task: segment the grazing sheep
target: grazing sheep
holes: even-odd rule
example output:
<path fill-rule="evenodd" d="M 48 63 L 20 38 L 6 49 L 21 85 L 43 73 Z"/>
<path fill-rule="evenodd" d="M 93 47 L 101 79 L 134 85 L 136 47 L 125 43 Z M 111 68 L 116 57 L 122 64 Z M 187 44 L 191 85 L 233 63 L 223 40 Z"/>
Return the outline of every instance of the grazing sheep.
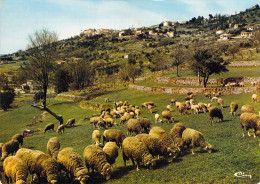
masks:
<path fill-rule="evenodd" d="M 218 101 L 218 97 L 212 97 L 211 102 L 215 101 L 216 103 Z"/>
<path fill-rule="evenodd" d="M 257 130 L 260 130 L 260 115 L 256 115 L 255 113 L 242 113 L 240 116 L 240 122 L 242 129 L 242 134 L 244 138 L 244 128 L 246 128 L 247 133 L 248 131 L 248 136 L 251 136 L 249 132 L 249 129 L 253 129 L 254 134 L 254 138 L 256 138 L 256 134 Z"/>
<path fill-rule="evenodd" d="M 97 124 L 97 128 L 99 129 L 103 128 L 104 129 L 109 128 L 105 125 L 107 124 L 103 121 L 99 121 Z"/>
<path fill-rule="evenodd" d="M 224 103 L 223 99 L 219 98 L 218 97 L 218 101 L 217 101 L 219 106 L 222 108 L 224 107 Z"/>
<path fill-rule="evenodd" d="M 179 148 L 175 146 L 174 142 L 173 141 L 169 135 L 165 130 L 160 127 L 152 127 L 149 133 L 149 135 L 151 135 L 152 136 L 160 139 L 166 147 L 170 149 L 176 156 L 176 158 L 179 152 Z"/>
<path fill-rule="evenodd" d="M 172 116 L 170 111 L 166 110 L 165 110 L 163 111 L 162 112 L 162 118 L 166 119 L 169 124 L 171 120 L 172 123 L 174 123 L 174 117 Z"/>
<path fill-rule="evenodd" d="M 83 184 L 88 180 L 89 176 L 87 175 L 87 171 L 84 167 L 83 161 L 82 159 L 72 147 L 67 147 L 65 148 L 59 152 L 57 159 L 57 160 L 61 165 L 62 169 L 66 171 L 67 175 L 67 176 L 71 182 L 72 181 L 74 176 L 77 180 L 79 180 L 81 184 Z M 69 176 L 70 173 L 70 178 Z"/>
<path fill-rule="evenodd" d="M 169 158 L 174 157 L 174 154 L 171 149 L 167 148 L 162 142 L 159 138 L 154 137 L 148 134 L 139 134 L 134 137 L 136 138 L 144 143 L 147 147 L 149 151 L 152 155 L 153 157 L 158 156 L 159 159 L 159 156 L 162 156 L 168 159 L 171 159 Z"/>
<path fill-rule="evenodd" d="M 176 123 L 171 130 L 170 133 L 171 136 L 175 145 L 179 147 L 181 152 L 183 151 L 185 144 L 183 139 L 182 138 L 182 134 L 185 129 L 186 129 L 184 125 L 181 123 Z"/>
<path fill-rule="evenodd" d="M 201 108 L 197 105 L 191 104 L 191 109 L 194 113 L 195 114 L 199 114 L 199 109 Z"/>
<path fill-rule="evenodd" d="M 95 170 L 103 176 L 107 180 L 109 180 L 113 171 L 113 167 L 108 163 L 105 152 L 99 147 L 95 145 L 88 145 L 84 150 L 83 157 L 87 168 L 89 173 L 89 168 L 93 169 L 92 170 L 92 175 L 94 174 L 94 170 Z"/>
<path fill-rule="evenodd" d="M 185 102 L 185 106 L 188 111 L 191 107 L 190 100 L 186 101 Z"/>
<path fill-rule="evenodd" d="M 121 116 L 120 120 L 120 124 L 123 124 L 130 119 L 134 118 L 133 117 L 133 115 L 129 113 L 126 114 L 122 116 Z"/>
<path fill-rule="evenodd" d="M 213 148 L 211 145 L 206 142 L 202 134 L 202 133 L 199 132 L 193 129 L 187 128 L 183 131 L 182 136 L 182 137 L 185 142 L 185 146 L 186 144 L 189 150 L 190 143 L 192 146 L 192 153 L 194 156 L 195 148 L 197 147 L 201 147 L 201 149 L 205 149 L 206 150 L 210 153 L 212 152 Z"/>
<path fill-rule="evenodd" d="M 195 103 L 195 99 L 190 99 L 190 105 L 194 105 Z"/>
<path fill-rule="evenodd" d="M 14 154 L 19 148 L 19 142 L 16 140 L 10 140 L 9 142 L 5 143 L 2 147 L 2 155 L 1 159 L 2 161 L 10 154 Z"/>
<path fill-rule="evenodd" d="M 100 117 L 91 117 L 90 120 L 90 124 L 94 126 L 93 127 L 97 128 L 98 121 L 99 122 L 103 122 L 103 119 Z"/>
<path fill-rule="evenodd" d="M 172 112 L 173 111 L 173 107 L 171 105 L 167 105 L 167 107 L 166 107 L 168 111 Z"/>
<path fill-rule="evenodd" d="M 93 144 L 97 145 L 98 147 L 100 145 L 101 135 L 100 131 L 98 130 L 94 130 L 92 134 L 92 140 Z"/>
<path fill-rule="evenodd" d="M 184 103 L 179 103 L 178 108 L 177 108 L 180 114 L 182 115 L 185 114 L 183 115 L 188 114 L 186 104 Z"/>
<path fill-rule="evenodd" d="M 148 133 L 150 128 L 151 128 L 151 123 L 149 119 L 147 118 L 139 118 L 138 120 L 145 133 Z"/>
<path fill-rule="evenodd" d="M 152 105 L 149 105 L 147 106 L 148 112 L 149 113 L 153 114 L 152 113 L 153 106 Z"/>
<path fill-rule="evenodd" d="M 206 98 L 211 98 L 211 93 L 209 92 L 207 92 L 204 94 Z"/>
<path fill-rule="evenodd" d="M 67 122 L 66 126 L 70 126 L 70 127 L 75 125 L 75 118 L 70 118 Z"/>
<path fill-rule="evenodd" d="M 213 121 L 214 118 L 218 118 L 221 123 L 223 120 L 223 115 L 221 109 L 220 109 L 216 107 L 212 107 L 209 109 L 210 123 L 214 123 L 214 119 Z"/>
<path fill-rule="evenodd" d="M 135 109 L 135 113 L 137 118 L 139 117 L 141 113 L 140 109 Z"/>
<path fill-rule="evenodd" d="M 170 100 L 172 105 L 177 102 L 177 100 L 172 98 L 171 100 Z"/>
<path fill-rule="evenodd" d="M 149 105 L 153 107 L 157 107 L 156 106 L 154 102 L 145 102 L 141 104 L 142 108 L 148 108 Z"/>
<path fill-rule="evenodd" d="M 230 108 L 230 114 L 233 116 L 235 116 L 235 112 L 236 112 L 238 108 L 238 104 L 237 103 L 233 101 L 232 103 L 231 101 Z"/>
<path fill-rule="evenodd" d="M 118 156 L 118 149 L 119 149 L 116 143 L 114 142 L 107 142 L 103 148 L 103 150 L 106 155 L 107 160 L 110 165 L 114 164 L 116 159 Z"/>
<path fill-rule="evenodd" d="M 257 94 L 253 94 L 252 97 L 253 102 L 260 102 L 260 99 L 258 95 Z"/>
<path fill-rule="evenodd" d="M 51 130 L 54 131 L 54 123 L 50 123 L 46 125 L 44 131 L 44 133 L 49 130 L 50 132 Z"/>
<path fill-rule="evenodd" d="M 109 98 L 105 98 L 105 102 L 109 102 Z"/>
<path fill-rule="evenodd" d="M 65 129 L 65 125 L 63 124 L 59 125 L 58 126 L 56 132 L 60 134 L 64 133 Z"/>
<path fill-rule="evenodd" d="M 139 120 L 137 119 L 129 119 L 127 123 L 127 134 L 130 135 L 138 134 L 143 133 L 143 129 L 141 125 Z"/>
<path fill-rule="evenodd" d="M 125 138 L 125 137 L 124 133 L 120 130 L 114 129 L 108 129 L 110 130 L 105 130 L 103 134 L 103 146 L 105 141 L 107 142 L 112 141 L 112 142 L 116 142 L 116 144 L 120 147 L 122 147 L 122 143 Z"/>
<path fill-rule="evenodd" d="M 106 125 L 106 127 L 111 127 L 115 125 L 116 124 L 114 119 L 113 119 L 109 117 L 110 118 L 104 118 L 104 121 Z"/>
<path fill-rule="evenodd" d="M 48 182 L 49 183 L 53 184 L 57 184 L 58 181 L 59 167 L 57 160 L 50 156 L 51 155 L 46 154 L 42 154 L 37 157 L 35 165 L 35 172 L 38 178 L 39 182 L 39 183 L 43 183 L 41 181 L 46 179 Z"/>
<path fill-rule="evenodd" d="M 198 105 L 200 110 L 201 110 L 205 113 L 208 111 L 207 106 L 208 105 L 203 104 L 205 103 L 199 102 Z"/>
<path fill-rule="evenodd" d="M 246 112 L 251 113 L 255 113 L 254 108 L 253 106 L 246 104 L 247 105 L 243 105 L 241 108 L 241 113 L 245 113 Z"/>
<path fill-rule="evenodd" d="M 4 174 L 7 181 L 7 183 L 11 182 L 11 181 L 16 183 L 17 184 L 26 184 L 27 179 L 28 175 L 28 170 L 27 166 L 24 162 L 24 161 L 19 158 L 15 156 L 9 156 L 4 160 L 3 165 Z"/>
<path fill-rule="evenodd" d="M 21 134 L 15 134 L 12 138 L 12 140 L 17 140 L 22 147 L 23 144 L 23 140 L 24 136 Z"/>
<path fill-rule="evenodd" d="M 126 160 L 128 160 L 130 158 L 134 166 L 135 166 L 135 160 L 137 163 L 137 171 L 139 171 L 139 167 L 140 163 L 143 163 L 145 167 L 155 166 L 156 163 L 145 144 L 136 138 L 134 137 L 129 137 L 125 138 L 122 144 L 123 156 L 124 164 L 126 167 Z"/>
<path fill-rule="evenodd" d="M 158 121 L 161 122 L 163 122 L 159 114 L 155 114 L 155 123 L 158 123 Z"/>
<path fill-rule="evenodd" d="M 57 156 L 59 152 L 60 146 L 60 142 L 58 138 L 57 137 L 54 137 L 50 138 L 47 144 L 47 150 L 48 154 L 52 156 L 53 158 L 57 159 Z"/>

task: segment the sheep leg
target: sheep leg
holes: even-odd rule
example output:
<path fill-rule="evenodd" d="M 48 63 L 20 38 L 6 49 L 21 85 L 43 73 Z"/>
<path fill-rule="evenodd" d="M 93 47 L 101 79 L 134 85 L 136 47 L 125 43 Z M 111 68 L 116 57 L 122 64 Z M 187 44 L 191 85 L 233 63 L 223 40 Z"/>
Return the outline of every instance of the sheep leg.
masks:
<path fill-rule="evenodd" d="M 94 175 L 94 168 L 92 166 L 92 178 Z"/>
<path fill-rule="evenodd" d="M 9 178 L 5 173 L 5 177 L 8 184 L 9 182 Z"/>
<path fill-rule="evenodd" d="M 253 129 L 253 137 L 256 138 L 256 131 L 258 130 Z"/>
<path fill-rule="evenodd" d="M 124 153 L 123 151 L 123 155 L 124 165 L 126 168 L 126 162 L 127 158 L 125 154 Z"/>
<path fill-rule="evenodd" d="M 133 157 L 132 159 L 132 155 L 130 158 L 133 164 L 134 167 L 135 165 L 135 163 Z"/>
<path fill-rule="evenodd" d="M 137 162 L 137 167 L 136 168 L 138 172 L 139 170 L 139 162 Z"/>

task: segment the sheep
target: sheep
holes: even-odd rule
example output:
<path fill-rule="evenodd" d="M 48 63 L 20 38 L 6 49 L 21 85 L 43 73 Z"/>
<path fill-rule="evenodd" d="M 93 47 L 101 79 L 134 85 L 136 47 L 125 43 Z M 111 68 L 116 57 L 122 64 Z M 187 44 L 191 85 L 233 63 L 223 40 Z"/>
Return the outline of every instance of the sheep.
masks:
<path fill-rule="evenodd" d="M 54 123 L 50 123 L 46 125 L 44 131 L 44 133 L 49 130 L 50 132 L 50 130 L 54 131 Z"/>
<path fill-rule="evenodd" d="M 177 155 L 174 157 L 177 157 L 178 154 L 180 149 L 178 148 L 180 147 L 176 147 L 173 141 L 169 135 L 165 130 L 160 127 L 152 127 L 149 133 L 149 135 L 153 136 L 154 137 L 159 138 L 167 148 L 171 149 L 174 154 Z"/>
<path fill-rule="evenodd" d="M 97 145 L 98 147 L 100 145 L 101 135 L 100 131 L 98 130 L 94 130 L 92 134 L 92 140 L 93 144 Z"/>
<path fill-rule="evenodd" d="M 88 180 L 89 176 L 87 175 L 87 171 L 84 167 L 83 161 L 82 159 L 75 150 L 71 147 L 66 147 L 60 151 L 58 155 L 57 160 L 61 165 L 62 169 L 66 171 L 68 177 L 70 173 L 70 175 L 69 180 L 72 181 L 73 180 L 73 176 L 78 180 L 79 180 L 81 184 L 85 183 Z"/>
<path fill-rule="evenodd" d="M 85 163 L 85 164 L 88 169 L 88 173 L 90 167 L 92 170 L 92 175 L 94 174 L 94 170 L 95 170 L 103 176 L 107 180 L 109 180 L 113 171 L 113 167 L 108 163 L 105 152 L 99 147 L 95 145 L 88 145 L 84 150 L 83 156 Z"/>
<path fill-rule="evenodd" d="M 153 107 L 157 107 L 156 106 L 154 102 L 145 102 L 141 104 L 142 109 L 143 108 L 147 108 L 148 106 L 149 105 Z"/>
<path fill-rule="evenodd" d="M 35 165 L 35 172 L 38 178 L 40 184 L 42 179 L 45 179 L 49 182 L 47 183 L 55 184 L 58 182 L 59 166 L 59 165 L 56 159 L 47 154 L 42 154 L 37 157 Z"/>
<path fill-rule="evenodd" d="M 147 118 L 139 118 L 138 120 L 145 133 L 148 133 L 150 128 L 151 128 L 151 123 L 149 119 Z"/>
<path fill-rule="evenodd" d="M 24 136 L 21 134 L 15 134 L 12 138 L 12 140 L 17 140 L 22 147 L 23 144 L 23 140 Z"/>
<path fill-rule="evenodd" d="M 16 156 L 20 158 L 25 162 L 27 166 L 29 171 L 32 175 L 33 176 L 34 172 L 37 176 L 39 181 L 40 181 L 42 177 L 47 178 L 47 180 L 49 183 L 56 184 L 58 179 L 58 163 L 55 159 L 41 151 L 37 150 L 33 150 L 24 148 L 22 148 L 17 151 Z"/>
<path fill-rule="evenodd" d="M 104 121 L 106 125 L 106 127 L 111 127 L 115 125 L 116 125 L 115 120 L 109 117 L 110 118 L 104 118 Z"/>
<path fill-rule="evenodd" d="M 137 118 L 139 117 L 141 113 L 140 109 L 135 109 L 135 113 Z"/>
<path fill-rule="evenodd" d="M 185 114 L 189 114 L 187 112 L 187 108 L 185 103 L 179 103 L 178 108 L 178 110 L 181 115 Z"/>
<path fill-rule="evenodd" d="M 185 102 L 185 106 L 187 110 L 191 108 L 190 100 L 186 101 Z"/>
<path fill-rule="evenodd" d="M 118 149 L 119 149 L 115 142 L 107 142 L 103 148 L 103 150 L 106 155 L 107 160 L 110 165 L 114 164 L 116 159 L 118 156 Z"/>
<path fill-rule="evenodd" d="M 133 117 L 133 115 L 128 113 L 124 115 L 120 118 L 120 124 L 123 124 L 130 119 L 134 118 Z"/>
<path fill-rule="evenodd" d="M 59 152 L 60 146 L 60 142 L 58 138 L 57 137 L 53 137 L 49 139 L 47 145 L 47 151 L 49 155 L 56 159 L 57 159 L 57 156 Z"/>
<path fill-rule="evenodd" d="M 257 94 L 253 94 L 252 97 L 252 101 L 255 102 L 260 102 L 260 99 L 258 95 Z"/>
<path fill-rule="evenodd" d="M 218 97 L 212 97 L 211 102 L 215 101 L 216 103 L 218 101 Z"/>
<path fill-rule="evenodd" d="M 149 113 L 153 114 L 152 113 L 153 106 L 152 105 L 149 105 L 147 106 L 148 112 Z"/>
<path fill-rule="evenodd" d="M 172 105 L 177 102 L 177 100 L 172 98 L 170 101 Z"/>
<path fill-rule="evenodd" d="M 174 154 L 171 149 L 167 148 L 162 142 L 159 138 L 154 137 L 148 134 L 139 134 L 134 137 L 136 138 L 144 143 L 147 147 L 149 151 L 152 155 L 153 157 L 158 156 L 159 159 L 159 156 L 162 156 L 168 159 L 169 159 L 174 156 Z"/>
<path fill-rule="evenodd" d="M 166 109 L 171 112 L 173 111 L 173 107 L 171 105 L 167 105 Z"/>
<path fill-rule="evenodd" d="M 105 98 L 105 102 L 109 102 L 110 101 L 109 98 Z"/>
<path fill-rule="evenodd" d="M 204 94 L 206 98 L 211 98 L 211 93 L 207 92 Z"/>
<path fill-rule="evenodd" d="M 208 109 L 207 110 L 207 105 L 203 104 L 205 103 L 199 102 L 198 105 L 200 110 L 201 110 L 205 113 L 206 113 Z"/>
<path fill-rule="evenodd" d="M 166 110 L 162 111 L 162 118 L 165 118 L 166 119 L 169 124 L 171 120 L 172 123 L 174 123 L 174 117 L 172 116 L 170 111 Z"/>
<path fill-rule="evenodd" d="M 197 105 L 191 104 L 191 109 L 194 113 L 195 114 L 199 114 L 199 109 L 201 108 Z"/>
<path fill-rule="evenodd" d="M 126 160 L 128 160 L 130 158 L 134 166 L 135 166 L 135 162 L 137 163 L 137 167 L 136 168 L 138 172 L 139 170 L 139 168 L 140 162 L 144 164 L 144 166 L 148 167 L 155 166 L 156 162 L 156 161 L 151 154 L 150 154 L 148 149 L 145 144 L 136 138 L 134 137 L 129 137 L 125 138 L 122 144 L 123 156 L 124 164 L 126 168 Z"/>
<path fill-rule="evenodd" d="M 242 129 L 242 134 L 244 138 L 244 128 L 246 128 L 247 133 L 248 131 L 248 136 L 251 136 L 248 130 L 253 128 L 254 138 L 256 138 L 256 134 L 257 130 L 260 130 L 260 115 L 257 115 L 253 113 L 242 113 L 240 116 L 240 122 Z"/>
<path fill-rule="evenodd" d="M 128 135 L 132 135 L 136 134 L 143 133 L 143 129 L 141 125 L 139 120 L 137 119 L 129 119 L 127 123 L 127 133 Z"/>
<path fill-rule="evenodd" d="M 28 170 L 27 166 L 24 161 L 19 158 L 15 156 L 9 156 L 4 160 L 3 165 L 4 174 L 8 184 L 10 180 L 10 182 L 12 181 L 16 183 L 17 184 L 26 184 L 27 179 L 28 175 Z"/>
<path fill-rule="evenodd" d="M 180 149 L 180 151 L 183 151 L 184 145 L 184 140 L 182 139 L 182 135 L 183 131 L 187 128 L 181 123 L 176 123 L 172 128 L 170 132 L 170 134 L 173 140 L 175 145 L 177 145 Z"/>
<path fill-rule="evenodd" d="M 90 124 L 94 126 L 93 127 L 97 128 L 98 121 L 99 122 L 103 122 L 103 119 L 100 117 L 91 117 L 90 120 Z"/>
<path fill-rule="evenodd" d="M 220 109 L 216 107 L 212 107 L 209 109 L 210 123 L 214 123 L 214 117 L 218 118 L 221 123 L 223 120 L 223 115 L 221 109 Z"/>
<path fill-rule="evenodd" d="M 19 142 L 16 140 L 10 140 L 9 142 L 5 143 L 2 147 L 2 155 L 1 159 L 2 161 L 10 154 L 14 154 L 19 148 Z"/>
<path fill-rule="evenodd" d="M 236 112 L 238 108 L 238 104 L 237 103 L 233 101 L 232 103 L 231 101 L 230 108 L 230 114 L 233 116 L 235 116 L 235 112 Z"/>
<path fill-rule="evenodd" d="M 163 122 L 159 114 L 155 114 L 155 123 L 158 123 L 158 121 L 161 122 Z"/>
<path fill-rule="evenodd" d="M 2 156 L 2 148 L 4 144 L 5 143 L 0 143 L 0 156 Z"/>
<path fill-rule="evenodd" d="M 65 129 L 65 125 L 63 124 L 59 125 L 58 126 L 56 132 L 60 134 L 63 133 L 64 133 Z"/>
<path fill-rule="evenodd" d="M 190 99 L 190 105 L 194 105 L 195 103 L 195 99 Z"/>
<path fill-rule="evenodd" d="M 250 113 L 254 113 L 255 111 L 253 106 L 246 104 L 242 106 L 241 109 L 241 113 L 245 113 L 246 112 Z"/>
<path fill-rule="evenodd" d="M 70 127 L 75 125 L 75 118 L 70 118 L 67 122 L 66 126 L 70 126 Z"/>
<path fill-rule="evenodd" d="M 116 142 L 116 144 L 120 147 L 122 147 L 122 143 L 125 138 L 125 137 L 124 133 L 120 130 L 114 129 L 108 129 L 110 130 L 105 130 L 103 134 L 103 146 L 105 141 L 107 142 L 111 141 Z"/>
<path fill-rule="evenodd" d="M 201 147 L 201 149 L 205 149 L 206 150 L 210 153 L 212 152 L 213 148 L 212 146 L 205 141 L 204 137 L 201 133 L 196 130 L 189 128 L 187 128 L 183 131 L 182 136 L 182 137 L 184 141 L 188 148 L 188 150 L 191 143 L 192 147 L 192 153 L 194 156 L 195 152 L 195 148 L 197 147 Z"/>
<path fill-rule="evenodd" d="M 218 97 L 218 101 L 217 101 L 219 106 L 222 108 L 224 107 L 224 103 L 223 99 L 219 98 Z"/>

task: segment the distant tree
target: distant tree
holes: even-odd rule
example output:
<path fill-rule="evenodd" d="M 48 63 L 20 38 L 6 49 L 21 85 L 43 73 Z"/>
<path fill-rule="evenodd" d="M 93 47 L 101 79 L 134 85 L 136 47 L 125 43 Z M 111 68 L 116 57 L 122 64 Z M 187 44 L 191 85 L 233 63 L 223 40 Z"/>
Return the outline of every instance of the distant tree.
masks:
<path fill-rule="evenodd" d="M 180 45 L 175 46 L 177 47 L 173 49 L 173 53 L 171 55 L 172 60 L 173 58 L 172 62 L 172 66 L 174 66 L 175 67 L 176 65 L 177 77 L 179 77 L 179 66 L 183 65 L 185 61 L 186 57 L 186 54 L 183 46 L 179 44 Z"/>
<path fill-rule="evenodd" d="M 0 105 L 1 109 L 4 109 L 2 110 L 7 111 L 8 108 L 10 108 L 10 106 L 14 100 L 15 94 L 13 89 L 8 87 L 9 86 L 5 86 L 1 92 L 0 93 Z"/>
<path fill-rule="evenodd" d="M 161 55 L 163 54 L 158 53 L 157 52 L 151 60 L 150 65 L 151 63 L 150 67 L 152 71 L 158 71 L 165 70 L 167 67 L 167 63 L 166 59 Z"/>
<path fill-rule="evenodd" d="M 59 67 L 56 71 L 54 77 L 54 83 L 55 89 L 57 93 L 66 92 L 68 91 L 70 82 L 71 82 L 69 74 L 68 69 L 64 67 Z"/>
<path fill-rule="evenodd" d="M 119 75 L 121 79 L 122 80 L 126 82 L 127 81 L 133 80 L 131 81 L 134 83 L 135 83 L 135 79 L 139 76 L 141 75 L 142 71 L 140 67 L 135 64 L 131 64 L 127 63 L 121 67 L 119 71 Z"/>
<path fill-rule="evenodd" d="M 239 46 L 234 44 L 235 45 L 230 45 L 227 50 L 228 53 L 232 55 L 233 59 L 235 58 L 235 54 L 239 52 L 240 49 Z"/>
<path fill-rule="evenodd" d="M 191 68 L 196 74 L 199 73 L 202 78 L 203 76 L 203 86 L 206 87 L 210 75 L 215 74 L 219 74 L 219 73 L 228 71 L 229 70 L 225 67 L 228 63 L 223 60 L 218 53 L 220 52 L 216 52 L 214 48 L 201 48 L 194 53 L 193 57 L 194 59 L 192 63 L 191 64 Z"/>
<path fill-rule="evenodd" d="M 7 86 L 8 86 L 9 81 L 7 75 L 3 73 L 1 73 L 0 76 L 0 88 L 2 89 Z"/>
<path fill-rule="evenodd" d="M 259 30 L 255 32 L 254 36 L 253 43 L 256 48 L 256 52 L 259 53 L 260 41 L 260 28 Z"/>

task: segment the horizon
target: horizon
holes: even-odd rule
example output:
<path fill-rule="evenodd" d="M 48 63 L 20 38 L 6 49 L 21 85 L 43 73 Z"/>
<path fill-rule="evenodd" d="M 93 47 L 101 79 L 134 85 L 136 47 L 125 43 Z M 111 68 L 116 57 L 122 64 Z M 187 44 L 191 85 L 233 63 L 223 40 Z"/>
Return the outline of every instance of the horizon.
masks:
<path fill-rule="evenodd" d="M 78 35 L 83 31 L 87 29 L 101 29 L 99 28 L 119 30 L 126 29 L 133 27 L 138 28 L 145 26 L 147 27 L 159 24 L 164 21 L 187 21 L 194 17 L 202 16 L 208 18 L 209 14 L 215 15 L 216 14 L 233 15 L 249 8 L 259 3 L 259 0 L 228 0 L 230 1 L 220 0 L 211 1 L 205 0 L 139 0 L 84 0 L 29 0 L 25 1 L 13 0 L 0 0 L 0 56 L 17 52 L 19 50 L 26 50 L 29 42 L 28 36 L 41 29 L 46 28 L 51 31 L 55 31 L 58 35 L 60 40 L 66 39 Z"/>

